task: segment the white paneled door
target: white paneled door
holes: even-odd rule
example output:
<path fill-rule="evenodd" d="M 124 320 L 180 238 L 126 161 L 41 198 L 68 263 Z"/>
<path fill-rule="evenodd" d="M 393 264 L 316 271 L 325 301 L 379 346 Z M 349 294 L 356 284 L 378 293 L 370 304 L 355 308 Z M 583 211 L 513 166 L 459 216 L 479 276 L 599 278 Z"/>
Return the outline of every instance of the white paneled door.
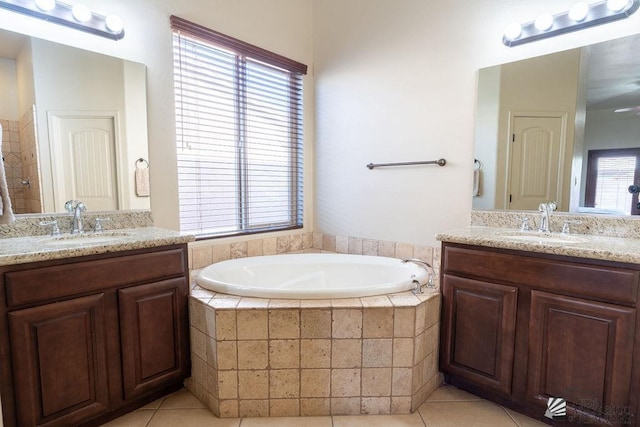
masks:
<path fill-rule="evenodd" d="M 114 210 L 119 208 L 117 180 L 115 117 L 90 117 L 54 116 L 51 139 L 53 155 L 58 158 L 58 165 L 54 174 L 54 185 L 56 212 L 60 210 L 66 200 L 79 200 L 84 202 L 91 211 Z"/>
<path fill-rule="evenodd" d="M 509 209 L 516 210 L 537 210 L 540 203 L 551 202 L 561 203 L 562 182 L 563 176 L 562 170 L 564 147 L 563 117 L 541 117 L 513 116 L 512 129 L 513 129 L 509 160 L 509 181 L 507 187 L 508 192 L 507 199 Z"/>

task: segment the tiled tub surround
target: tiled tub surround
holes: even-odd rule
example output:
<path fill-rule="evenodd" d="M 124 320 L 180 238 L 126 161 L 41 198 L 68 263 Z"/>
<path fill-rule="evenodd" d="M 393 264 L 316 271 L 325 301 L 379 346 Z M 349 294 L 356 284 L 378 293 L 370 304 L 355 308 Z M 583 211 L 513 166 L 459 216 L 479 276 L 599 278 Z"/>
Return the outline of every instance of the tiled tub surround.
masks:
<path fill-rule="evenodd" d="M 419 296 L 406 292 L 391 295 L 353 299 L 319 300 L 275 300 L 238 297 L 210 292 L 194 286 L 190 300 L 192 375 L 186 386 L 219 417 L 352 415 L 361 414 L 401 414 L 415 411 L 440 384 L 440 376 L 437 371 L 440 301 L 439 292 L 430 290 Z"/>
<path fill-rule="evenodd" d="M 410 292 L 363 298 L 320 300 L 282 300 L 238 297 L 214 293 L 198 287 L 194 281 L 190 301 L 192 353 L 192 375 L 186 386 L 219 417 L 401 414 L 415 411 L 441 382 L 437 367 L 440 296 L 436 288 L 416 297 Z M 307 252 L 331 252 L 403 258 L 419 258 L 432 264 L 438 277 L 440 249 L 403 243 L 315 233 L 299 233 L 284 236 L 227 243 L 203 241 L 190 244 L 190 262 L 194 277 L 197 270 L 213 263 L 242 257 Z"/>

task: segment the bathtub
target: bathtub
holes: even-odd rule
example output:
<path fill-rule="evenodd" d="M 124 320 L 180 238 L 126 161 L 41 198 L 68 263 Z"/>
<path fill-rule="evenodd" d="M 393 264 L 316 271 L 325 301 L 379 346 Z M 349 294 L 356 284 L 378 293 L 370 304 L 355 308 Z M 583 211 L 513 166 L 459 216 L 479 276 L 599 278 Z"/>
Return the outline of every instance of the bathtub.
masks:
<path fill-rule="evenodd" d="M 403 263 L 401 259 L 373 256 L 338 254 L 285 254 L 281 255 L 249 257 L 219 262 L 206 267 L 199 272 L 196 280 L 199 286 L 216 292 L 251 297 L 293 299 L 322 299 L 360 297 L 380 295 L 405 291 L 415 288 L 416 279 L 423 286 L 428 280 L 429 274 L 424 267 L 411 263 Z"/>

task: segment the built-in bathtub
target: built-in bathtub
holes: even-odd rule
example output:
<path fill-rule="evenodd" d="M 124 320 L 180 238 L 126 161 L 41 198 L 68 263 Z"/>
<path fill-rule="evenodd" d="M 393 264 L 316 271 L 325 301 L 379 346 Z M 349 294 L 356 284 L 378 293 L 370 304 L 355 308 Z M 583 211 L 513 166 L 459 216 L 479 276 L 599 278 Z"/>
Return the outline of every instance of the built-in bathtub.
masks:
<path fill-rule="evenodd" d="M 440 302 L 439 291 L 425 288 L 425 293 L 416 295 L 409 290 L 415 279 L 425 282 L 428 274 L 422 267 L 395 259 L 375 257 L 322 254 L 296 254 L 296 258 L 282 255 L 224 261 L 194 273 L 190 301 L 192 356 L 192 375 L 186 386 L 219 417 L 352 415 L 371 414 L 403 414 L 415 411 L 441 382 L 437 367 Z M 278 276 L 276 283 L 283 283 L 282 272 L 298 270 L 298 264 L 314 260 L 351 261 L 336 277 L 325 276 L 314 289 L 322 294 L 303 293 L 296 296 L 280 292 L 283 287 L 269 286 L 277 291 L 269 296 L 256 297 L 255 293 L 232 295 L 221 291 L 244 293 L 224 287 L 232 281 L 237 288 L 241 277 L 253 277 L 251 285 Z M 354 289 L 394 285 L 384 294 L 366 296 L 340 295 L 341 285 L 329 293 L 323 292 L 339 280 L 348 284 L 372 272 L 369 283 Z M 399 267 L 401 279 L 384 270 Z M 205 289 L 199 283 L 215 290 Z"/>
<path fill-rule="evenodd" d="M 395 258 L 344 254 L 314 253 L 316 254 L 290 254 L 241 258 L 217 263 L 202 269 L 197 278 L 198 285 L 212 291 L 241 296 L 269 298 L 304 299 L 320 299 L 361 297 L 390 294 L 414 289 L 417 282 L 421 285 L 427 283 L 429 274 L 424 267 Z"/>

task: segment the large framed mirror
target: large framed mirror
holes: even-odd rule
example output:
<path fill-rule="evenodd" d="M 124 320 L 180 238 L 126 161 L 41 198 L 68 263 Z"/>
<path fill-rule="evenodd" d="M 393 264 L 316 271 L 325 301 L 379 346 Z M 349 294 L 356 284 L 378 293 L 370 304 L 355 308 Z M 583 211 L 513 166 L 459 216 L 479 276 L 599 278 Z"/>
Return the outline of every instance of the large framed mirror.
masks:
<path fill-rule="evenodd" d="M 638 214 L 638 195 L 628 191 L 631 185 L 640 185 L 640 79 L 640 34 L 611 41 L 478 70 L 477 118 L 475 136 L 475 180 L 480 180 L 476 193 L 474 184 L 473 209 L 536 210 L 541 202 L 557 201 L 559 211 L 623 215 Z"/>
<path fill-rule="evenodd" d="M 146 70 L 145 65 L 11 32 L 0 30 L 0 121 L 2 125 L 2 152 L 14 213 L 19 214 L 64 212 L 64 201 L 72 199 L 82 200 L 90 210 L 150 209 L 149 193 L 140 188 L 146 183 L 140 181 L 146 174 L 140 172 L 136 184 L 136 169 L 148 168 L 147 114 L 146 107 Z"/>

